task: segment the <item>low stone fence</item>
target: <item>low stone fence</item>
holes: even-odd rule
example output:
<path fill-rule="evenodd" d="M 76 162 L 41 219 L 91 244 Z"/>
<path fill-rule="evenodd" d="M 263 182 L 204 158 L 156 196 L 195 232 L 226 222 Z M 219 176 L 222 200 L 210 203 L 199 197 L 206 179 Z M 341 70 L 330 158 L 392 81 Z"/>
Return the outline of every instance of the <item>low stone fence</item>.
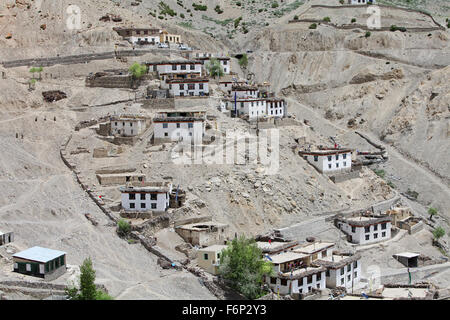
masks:
<path fill-rule="evenodd" d="M 353 179 L 359 177 L 359 171 L 350 171 L 348 172 L 347 172 L 331 176 L 329 176 L 330 180 L 331 180 L 335 183 L 338 183 Z"/>

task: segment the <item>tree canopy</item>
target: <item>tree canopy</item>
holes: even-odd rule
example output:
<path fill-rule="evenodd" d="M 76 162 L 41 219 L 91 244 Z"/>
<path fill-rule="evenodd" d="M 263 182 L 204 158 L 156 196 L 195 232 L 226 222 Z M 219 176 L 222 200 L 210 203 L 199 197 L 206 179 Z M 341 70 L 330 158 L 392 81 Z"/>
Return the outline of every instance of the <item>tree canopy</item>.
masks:
<path fill-rule="evenodd" d="M 264 294 L 262 287 L 264 275 L 272 275 L 273 273 L 272 263 L 268 261 L 264 260 L 261 250 L 257 247 L 256 242 L 252 239 L 248 239 L 244 237 L 240 237 L 233 240 L 231 244 L 227 249 L 223 250 L 220 259 L 219 273 L 224 279 L 229 281 L 231 286 L 232 287 L 250 299 L 255 299 Z"/>
<path fill-rule="evenodd" d="M 445 235 L 445 231 L 442 227 L 438 227 L 432 232 L 435 239 L 436 240 L 438 240 Z"/>
<path fill-rule="evenodd" d="M 133 78 L 138 79 L 140 78 L 147 73 L 147 66 L 145 65 L 140 65 L 139 63 L 135 62 L 134 64 L 130 66 L 129 71 Z"/>
<path fill-rule="evenodd" d="M 79 279 L 79 288 L 72 286 L 66 288 L 66 293 L 71 300 L 113 300 L 113 298 L 105 292 L 101 290 L 98 290 L 95 284 L 96 273 L 93 267 L 91 259 L 87 257 L 84 261 L 80 268 L 81 273 Z"/>
<path fill-rule="evenodd" d="M 211 58 L 209 64 L 207 64 L 207 70 L 209 74 L 209 75 L 214 77 L 218 76 L 220 77 L 224 75 L 224 71 L 218 59 L 214 58 Z"/>
<path fill-rule="evenodd" d="M 240 59 L 237 61 L 239 61 L 239 65 L 243 68 L 247 68 L 248 64 L 248 58 L 247 54 L 244 53 Z"/>

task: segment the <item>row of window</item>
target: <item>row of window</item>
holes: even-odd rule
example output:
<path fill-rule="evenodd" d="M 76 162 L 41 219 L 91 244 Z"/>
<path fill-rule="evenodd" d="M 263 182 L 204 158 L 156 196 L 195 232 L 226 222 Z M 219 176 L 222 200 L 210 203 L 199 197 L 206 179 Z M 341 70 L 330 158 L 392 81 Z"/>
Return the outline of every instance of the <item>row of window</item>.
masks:
<path fill-rule="evenodd" d="M 189 122 L 191 123 L 188 123 L 188 128 L 193 128 L 193 123 Z M 163 128 L 168 128 L 168 123 L 163 123 Z M 181 124 L 180 123 L 176 123 L 176 128 L 180 128 L 181 126 Z"/>
<path fill-rule="evenodd" d="M 140 208 L 142 209 L 146 209 L 147 207 L 146 208 L 146 203 L 140 203 Z M 155 209 L 157 208 L 157 204 L 155 203 L 151 203 L 151 209 Z M 136 208 L 135 203 L 130 203 L 129 206 L 130 204 L 130 209 L 134 209 Z"/>
<path fill-rule="evenodd" d="M 195 90 L 195 84 L 187 84 L 187 89 L 190 90 Z M 199 90 L 203 90 L 204 88 L 204 84 L 202 83 L 200 83 L 198 88 Z M 183 84 L 179 84 L 179 90 L 183 90 L 185 89 L 185 85 Z M 169 89 L 172 90 L 172 84 L 169 84 Z"/>
<path fill-rule="evenodd" d="M 336 155 L 335 156 L 335 160 L 339 160 L 340 159 L 340 155 L 338 154 Z M 342 154 L 342 157 L 344 160 L 347 159 L 347 154 Z M 318 161 L 318 157 L 320 156 L 316 155 L 314 157 L 314 161 L 318 162 L 316 161 Z M 332 156 L 327 156 L 327 160 L 330 161 L 332 161 Z"/>
<path fill-rule="evenodd" d="M 370 240 L 370 234 L 366 234 L 365 236 L 365 240 L 367 241 Z M 374 233 L 373 235 L 373 239 L 378 239 L 378 233 Z M 386 237 L 386 232 L 382 232 L 381 235 L 382 238 Z"/>
<path fill-rule="evenodd" d="M 336 163 L 335 166 L 336 170 L 337 169 L 340 167 L 339 163 Z M 346 167 L 347 166 L 347 162 L 344 161 L 343 163 L 343 167 Z M 331 169 L 332 169 L 332 164 L 330 164 L 332 163 L 328 164 L 328 168 Z"/>
<path fill-rule="evenodd" d="M 136 194 L 134 193 L 129 193 L 129 200 L 136 200 Z M 146 200 L 146 193 L 140 193 L 140 200 Z M 157 200 L 157 194 L 150 194 L 150 200 Z"/>
<path fill-rule="evenodd" d="M 187 65 L 180 65 L 180 69 L 183 70 L 187 70 Z M 189 69 L 191 70 L 195 70 L 195 66 L 196 65 L 192 64 L 190 66 L 189 64 Z M 175 71 L 177 70 L 177 65 L 175 64 L 172 65 L 172 70 Z"/>
<path fill-rule="evenodd" d="M 306 284 L 312 284 L 313 282 L 313 275 L 310 275 L 306 277 Z M 287 279 L 280 279 L 280 285 L 283 286 L 287 286 Z M 321 281 L 322 279 L 322 275 L 321 273 L 317 273 L 316 276 L 316 281 Z M 273 277 L 270 278 L 270 283 L 272 284 L 276 284 L 277 278 Z M 304 278 L 302 278 L 298 280 L 299 285 L 302 286 L 303 284 L 303 280 Z"/>

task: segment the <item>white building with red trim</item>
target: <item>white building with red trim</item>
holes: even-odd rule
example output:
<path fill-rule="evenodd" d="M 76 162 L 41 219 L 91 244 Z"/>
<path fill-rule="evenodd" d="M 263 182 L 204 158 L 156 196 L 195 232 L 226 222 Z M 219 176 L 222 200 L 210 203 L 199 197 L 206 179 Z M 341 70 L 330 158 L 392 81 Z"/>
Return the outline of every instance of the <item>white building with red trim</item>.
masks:
<path fill-rule="evenodd" d="M 320 172 L 325 174 L 330 173 L 334 173 L 344 171 L 350 171 L 352 164 L 352 149 L 334 149 L 330 148 L 328 149 L 324 149 L 312 151 L 305 150 L 299 151 L 299 154 Z"/>
<path fill-rule="evenodd" d="M 124 210 L 129 211 L 143 212 L 144 211 L 164 212 L 169 208 L 170 200 L 170 194 L 172 191 L 172 183 L 166 182 L 143 182 L 139 183 L 129 184 L 124 187 L 120 187 L 121 197 L 121 205 Z"/>

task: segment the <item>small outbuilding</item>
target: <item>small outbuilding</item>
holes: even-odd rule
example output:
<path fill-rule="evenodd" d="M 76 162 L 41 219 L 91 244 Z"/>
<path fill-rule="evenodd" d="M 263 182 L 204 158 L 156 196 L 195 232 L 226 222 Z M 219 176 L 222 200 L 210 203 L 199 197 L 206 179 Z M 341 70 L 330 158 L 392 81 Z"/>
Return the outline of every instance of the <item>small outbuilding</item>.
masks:
<path fill-rule="evenodd" d="M 7 244 L 14 241 L 14 233 L 12 232 L 4 232 L 0 231 L 0 246 Z"/>
<path fill-rule="evenodd" d="M 36 246 L 20 252 L 13 255 L 14 271 L 23 274 L 44 278 L 46 280 L 54 280 L 66 272 L 66 253 L 61 251 L 60 251 Z"/>
<path fill-rule="evenodd" d="M 407 267 L 418 267 L 418 259 L 420 255 L 421 254 L 408 252 L 404 252 L 402 253 L 394 254 L 393 257 L 401 263 Z"/>

